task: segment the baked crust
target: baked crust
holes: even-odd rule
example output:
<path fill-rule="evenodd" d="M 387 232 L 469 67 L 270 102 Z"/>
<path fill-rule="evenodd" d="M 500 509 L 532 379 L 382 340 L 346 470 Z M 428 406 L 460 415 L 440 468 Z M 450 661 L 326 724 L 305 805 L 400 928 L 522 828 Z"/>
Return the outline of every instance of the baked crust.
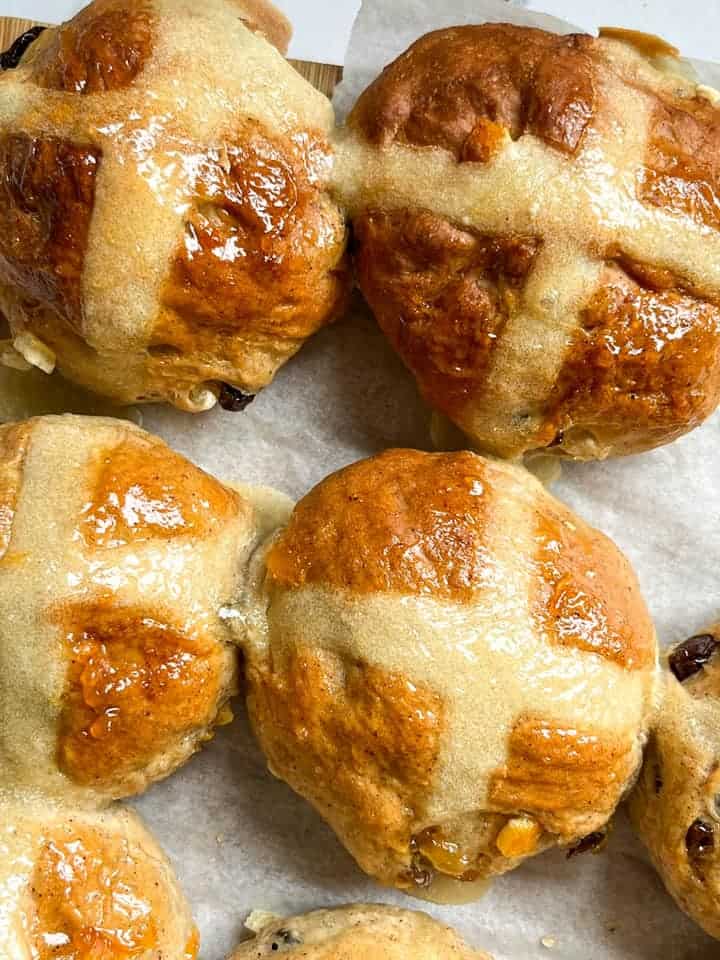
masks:
<path fill-rule="evenodd" d="M 638 772 L 652 707 L 657 672 L 654 630 L 631 569 L 615 546 L 556 501 L 525 471 L 469 453 L 435 454 L 393 449 L 332 474 L 298 503 L 286 527 L 271 539 L 262 562 L 264 595 L 258 602 L 269 627 L 240 638 L 245 658 L 250 717 L 271 769 L 316 807 L 365 871 L 382 882 L 433 898 L 449 880 L 453 897 L 467 897 L 474 881 L 511 869 L 525 857 L 553 845 L 572 845 L 604 827 Z"/>
<path fill-rule="evenodd" d="M 138 817 L 129 810 L 115 809 L 100 813 L 57 807 L 47 801 L 25 799 L 19 804 L 0 802 L 0 951 L 7 957 L 31 956 L 37 960 L 98 956 L 120 958 L 141 956 L 150 960 L 195 960 L 199 938 L 187 904 L 174 876 L 172 867 Z"/>
<path fill-rule="evenodd" d="M 266 955 L 271 956 L 277 951 L 306 960 L 361 960 L 370 956 L 379 960 L 433 960 L 441 956 L 450 960 L 490 960 L 488 955 L 467 946 L 453 930 L 425 914 L 381 905 L 354 904 L 327 910 L 318 910 L 299 916 L 284 918 L 268 918 L 258 930 L 254 938 L 240 945 L 228 960 L 255 960 Z M 249 922 L 253 922 L 256 916 L 252 914 Z"/>
<path fill-rule="evenodd" d="M 414 375 L 425 398 L 461 427 L 478 447 L 508 458 L 539 449 L 583 459 L 636 452 L 668 442 L 705 420 L 720 398 L 720 213 L 720 111 L 706 90 L 666 70 L 673 50 L 626 36 L 557 35 L 509 24 L 486 24 L 435 31 L 419 39 L 366 89 L 349 115 L 337 188 L 352 212 L 359 283 L 384 332 Z"/>
<path fill-rule="evenodd" d="M 269 44 L 283 50 L 289 38 L 289 23 L 265 0 L 208 0 L 199 6 L 190 0 L 95 0 L 68 23 L 43 31 L 15 68 L 0 75 L 0 307 L 9 321 L 16 348 L 33 363 L 42 350 L 42 365 L 120 403 L 166 401 L 193 412 L 208 408 L 219 399 L 227 409 L 240 409 L 311 335 L 341 312 L 350 285 L 344 217 L 327 190 L 333 157 L 328 138 L 333 126 L 332 107 Z"/>
<path fill-rule="evenodd" d="M 679 645 L 669 656 L 670 669 L 665 674 L 665 693 L 649 743 L 642 772 L 629 804 L 632 822 L 646 846 L 665 885 L 680 907 L 711 936 L 720 939 L 720 659 L 720 625 L 716 625 Z"/>
<path fill-rule="evenodd" d="M 36 791 L 89 805 L 136 793 L 175 770 L 211 736 L 214 726 L 230 716 L 226 703 L 237 687 L 237 653 L 219 608 L 238 590 L 257 533 L 255 512 L 248 499 L 226 487 L 132 424 L 104 418 L 46 417 L 0 427 L 0 512 L 5 548 L 0 561 L 0 759 L 4 772 L 0 795 Z"/>

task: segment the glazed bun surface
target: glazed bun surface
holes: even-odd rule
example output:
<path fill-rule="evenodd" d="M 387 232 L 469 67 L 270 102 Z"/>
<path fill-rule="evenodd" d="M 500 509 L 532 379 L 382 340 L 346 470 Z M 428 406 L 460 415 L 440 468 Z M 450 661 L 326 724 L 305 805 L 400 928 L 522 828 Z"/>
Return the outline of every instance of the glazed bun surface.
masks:
<path fill-rule="evenodd" d="M 384 883 L 438 898 L 471 896 L 473 881 L 510 869 L 527 856 L 554 844 L 573 844 L 604 827 L 639 768 L 657 676 L 654 632 L 630 566 L 616 547 L 549 495 L 526 471 L 466 453 L 437 455 L 397 449 L 355 464 L 327 478 L 299 502 L 287 526 L 269 543 L 258 577 L 262 583 L 262 625 L 244 639 L 249 713 L 271 769 L 317 808 L 366 872 Z"/>
<path fill-rule="evenodd" d="M 210 736 L 214 724 L 232 715 L 224 705 L 237 686 L 237 653 L 219 610 L 241 588 L 244 566 L 256 534 L 255 514 L 248 500 L 197 468 L 158 439 L 125 421 L 62 415 L 0 426 L 0 795 L 37 791 L 83 804 L 97 804 L 137 792 L 176 769 Z"/>
<path fill-rule="evenodd" d="M 700 423 L 717 405 L 720 394 L 720 102 L 713 92 L 664 69 L 673 50 L 662 44 L 584 35 L 561 36 L 509 23 L 443 29 L 422 37 L 388 67 L 362 95 L 350 115 L 340 152 L 339 189 L 353 220 L 359 284 L 387 337 L 413 373 L 426 400 L 460 426 L 479 448 L 507 458 L 543 448 L 582 460 L 638 452 L 670 441 Z"/>
<path fill-rule="evenodd" d="M 138 817 L 128 810 L 116 809 L 99 813 L 55 808 L 45 800 L 38 804 L 0 802 L 0 955 L 6 960 L 130 960 L 195 960 L 199 938 L 188 908 L 169 863 Z"/>
<path fill-rule="evenodd" d="M 97 0 L 66 24 L 45 31 L 28 49 L 17 68 L 0 75 L 0 307 L 9 321 L 15 347 L 28 361 L 49 370 L 55 365 L 69 379 L 121 403 L 166 401 L 191 412 L 209 408 L 218 397 L 225 407 L 238 409 L 271 380 L 280 365 L 340 310 L 348 284 L 344 219 L 325 189 L 333 159 L 327 138 L 334 122 L 329 102 L 298 75 L 271 43 L 285 50 L 290 25 L 263 0 Z"/>
<path fill-rule="evenodd" d="M 665 694 L 646 754 L 642 774 L 630 800 L 631 818 L 666 886 L 682 909 L 710 935 L 720 940 L 720 624 L 691 638 L 672 651 L 669 659 L 671 671 L 666 674 Z"/>
<path fill-rule="evenodd" d="M 462 942 L 454 931 L 423 913 L 379 905 L 356 904 L 332 909 L 318 910 L 296 917 L 270 919 L 259 928 L 255 938 L 241 945 L 228 960 L 254 960 L 279 954 L 301 960 L 364 960 L 371 957 L 375 960 L 489 960 L 487 954 L 472 949 Z"/>

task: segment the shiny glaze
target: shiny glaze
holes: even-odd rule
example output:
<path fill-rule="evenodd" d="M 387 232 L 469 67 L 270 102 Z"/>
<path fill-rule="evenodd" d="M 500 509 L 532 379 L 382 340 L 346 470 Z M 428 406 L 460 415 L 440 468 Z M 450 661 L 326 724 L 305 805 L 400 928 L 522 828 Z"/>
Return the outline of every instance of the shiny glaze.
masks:
<path fill-rule="evenodd" d="M 413 683 L 403 676 L 360 661 L 353 662 L 308 648 L 295 650 L 269 671 L 248 666 L 253 710 L 261 742 L 271 769 L 281 771 L 290 784 L 300 791 L 308 780 L 323 784 L 323 794 L 312 799 L 316 807 L 337 829 L 377 836 L 373 843 L 381 853 L 385 843 L 410 856 L 412 809 L 432 786 L 444 723 L 444 707 L 441 699 L 426 685 Z M 399 882 L 406 887 L 414 884 L 410 869 Z"/>
<path fill-rule="evenodd" d="M 408 48 L 361 96 L 340 139 L 338 190 L 357 226 L 359 282 L 382 327 L 417 378 L 422 393 L 467 433 L 477 447 L 508 458 L 551 446 L 554 453 L 587 459 L 651 448 L 691 429 L 711 412 L 720 396 L 720 329 L 711 314 L 720 294 L 720 111 L 711 93 L 669 70 L 656 69 L 632 44 L 604 37 L 561 37 L 521 27 L 488 24 L 437 31 Z M 498 246 L 518 237 L 531 238 L 537 249 L 523 276 L 497 284 L 483 272 L 468 271 L 488 305 L 476 296 L 476 328 L 493 338 L 489 349 L 475 349 L 466 283 L 458 283 L 456 266 L 459 236 L 491 237 Z M 453 392 L 453 376 L 440 381 L 429 360 L 412 358 L 403 326 L 424 330 L 424 354 L 436 362 L 436 336 L 463 389 Z M 489 158 L 466 163 L 478 120 L 506 127 Z M 418 243 L 402 226 L 417 223 L 451 225 L 428 232 L 432 242 Z M 603 314 L 609 349 L 599 349 L 591 328 Z M 660 289 L 638 277 L 640 273 L 669 275 L 670 284 Z M 394 222 L 401 228 L 386 240 L 376 226 Z M 581 401 L 558 416 L 564 398 L 573 394 Z M 628 324 L 653 328 L 627 336 Z M 587 365 L 595 390 L 585 391 Z M 657 339 L 667 340 L 658 359 Z M 618 279 L 631 260 L 635 267 Z"/>
<path fill-rule="evenodd" d="M 61 375 L 120 403 L 167 401 L 195 413 L 214 405 L 222 382 L 249 395 L 258 392 L 307 337 L 338 314 L 350 287 L 344 218 L 329 195 L 331 108 L 254 29 L 282 48 L 289 24 L 267 4 L 223 0 L 199 6 L 191 0 L 97 0 L 61 29 L 45 31 L 18 69 L 0 77 L 0 134 L 52 144 L 58 155 L 35 167 L 32 181 L 6 193 L 4 243 L 0 237 L 0 308 L 10 319 L 13 334 L 27 328 L 53 352 Z M 84 150 L 103 176 L 74 171 L 65 153 Z M 0 187 L 16 173 L 0 151 Z"/>
<path fill-rule="evenodd" d="M 158 945 L 150 893 L 137 884 L 138 865 L 123 843 L 85 829 L 75 837 L 68 838 L 66 831 L 47 839 L 39 852 L 30 884 L 32 907 L 27 920 L 33 960 L 130 960 L 141 957 Z"/>
<path fill-rule="evenodd" d="M 335 213 L 322 205 L 318 171 L 329 163 L 328 145 L 315 135 L 298 134 L 290 138 L 271 138 L 257 125 L 248 124 L 220 154 L 211 152 L 196 178 L 196 201 L 185 219 L 185 232 L 161 298 L 170 311 L 162 314 L 154 329 L 152 343 L 170 344 L 184 353 L 206 351 L 211 343 L 218 352 L 238 350 L 248 337 L 280 337 L 296 341 L 315 332 L 329 313 L 335 315 L 345 295 L 346 269 L 336 258 L 339 224 Z"/>
<path fill-rule="evenodd" d="M 62 770 L 78 784 L 109 783 L 149 764 L 154 756 L 172 747 L 182 737 L 210 725 L 215 718 L 223 660 L 222 653 L 210 637 L 204 636 L 200 625 L 190 630 L 165 622 L 162 612 L 157 619 L 149 607 L 122 609 L 109 595 L 105 601 L 68 606 L 57 612 L 64 635 L 68 668 L 57 756 Z"/>
<path fill-rule="evenodd" d="M 89 547 L 112 548 L 159 538 L 198 537 L 211 535 L 241 510 L 241 502 L 236 493 L 196 467 L 184 458 L 158 443 L 148 442 L 143 443 L 135 438 L 107 451 L 99 450 L 96 455 L 97 464 L 91 498 L 83 507 L 78 533 Z"/>
<path fill-rule="evenodd" d="M 591 819 L 610 815 L 620 800 L 641 759 L 640 743 L 593 730 L 584 730 L 570 725 L 566 727 L 539 717 L 521 716 L 515 723 L 508 742 L 508 754 L 506 764 L 491 776 L 489 795 L 490 802 L 496 809 L 508 811 L 524 811 L 536 817 L 544 828 L 567 838 L 578 830 L 577 818 L 585 816 Z"/>
<path fill-rule="evenodd" d="M 651 622 L 643 608 L 628 608 L 625 603 L 631 571 L 624 558 L 619 558 L 614 546 L 585 527 L 576 525 L 571 519 L 549 512 L 538 513 L 535 536 L 538 571 L 535 600 L 535 615 L 549 642 L 596 654 L 631 670 L 643 670 L 654 662 L 655 652 Z"/>
<path fill-rule="evenodd" d="M 582 325 L 564 359 L 549 406 L 544 435 L 555 437 L 574 422 L 603 423 L 606 431 L 645 431 L 668 439 L 701 422 L 713 409 L 720 380 L 720 306 L 676 290 L 681 281 L 662 271 L 624 261 L 627 274 L 614 265 L 608 265 L 605 282 L 585 309 Z"/>
<path fill-rule="evenodd" d="M 600 27 L 598 32 L 600 37 L 623 42 L 632 46 L 642 54 L 648 58 L 663 57 L 678 57 L 680 52 L 677 48 L 660 37 L 656 35 L 634 30 L 616 27 Z"/>
<path fill-rule="evenodd" d="M 386 452 L 331 476 L 298 503 L 287 527 L 270 542 L 266 555 L 265 597 L 256 616 L 267 616 L 267 627 L 249 629 L 243 641 L 251 720 L 275 774 L 284 778 L 322 813 L 364 870 L 384 883 L 445 898 L 442 881 L 463 878 L 451 896 L 462 898 L 462 886 L 515 867 L 519 859 L 554 844 L 572 843 L 603 826 L 636 768 L 649 719 L 655 676 L 655 636 L 633 574 L 614 546 L 547 494 L 525 471 L 466 453 L 439 455 L 400 450 Z M 613 615 L 578 632 L 572 606 L 541 612 L 543 590 L 553 594 L 566 573 L 597 608 L 607 589 Z M 385 698 L 405 688 L 418 692 L 391 712 L 370 699 L 347 694 L 359 672 L 375 670 Z M 551 549 L 553 570 L 545 569 L 549 539 L 538 536 L 539 516 L 563 526 L 559 556 Z M 409 739 L 400 756 L 388 755 L 378 718 Z M 441 724 L 436 752 L 428 753 L 428 707 L 436 715 L 441 704 Z M 549 783 L 547 806 L 532 785 L 544 777 Z M 336 716 L 342 720 L 322 723 L 322 740 L 316 733 L 317 718 Z M 372 763 L 365 759 L 369 732 Z"/>

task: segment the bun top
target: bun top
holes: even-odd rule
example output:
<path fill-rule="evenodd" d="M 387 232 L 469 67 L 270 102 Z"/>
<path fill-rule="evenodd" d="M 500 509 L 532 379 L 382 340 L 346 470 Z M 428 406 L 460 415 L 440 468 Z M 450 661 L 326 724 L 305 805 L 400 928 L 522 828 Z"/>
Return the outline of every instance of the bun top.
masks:
<path fill-rule="evenodd" d="M 7 960 L 30 957 L 34 960 L 85 960 L 92 957 L 120 960 L 141 957 L 145 960 L 196 960 L 199 936 L 168 861 L 134 812 L 116 809 L 100 813 L 56 807 L 46 799 L 29 804 L 26 798 L 19 804 L 0 803 L 0 954 Z"/>
<path fill-rule="evenodd" d="M 236 687 L 236 655 L 229 632 L 220 615 L 222 605 L 240 589 L 245 565 L 256 535 L 255 512 L 247 499 L 211 477 L 134 425 L 118 420 L 67 416 L 45 417 L 0 427 L 0 762 L 3 772 L 0 793 L 41 792 L 91 805 L 137 792 L 177 767 L 207 738 L 222 706 Z"/>
<path fill-rule="evenodd" d="M 345 227 L 342 216 L 324 192 L 332 160 L 327 138 L 334 122 L 329 102 L 298 75 L 265 38 L 284 50 L 290 32 L 286 20 L 267 3 L 242 0 L 96 0 L 66 24 L 45 31 L 28 49 L 17 68 L 0 75 L 0 235 L 0 305 L 9 319 L 17 349 L 30 360 L 44 346 L 46 366 L 121 402 L 164 400 L 188 410 L 206 409 L 220 394 L 229 407 L 259 390 L 306 338 L 334 315 L 344 297 L 348 278 L 344 263 Z"/>
<path fill-rule="evenodd" d="M 467 882 L 511 868 L 519 858 L 554 843 L 570 844 L 603 827 L 637 770 L 653 704 L 656 676 L 656 648 L 653 628 L 632 570 L 616 546 L 548 494 L 526 471 L 468 453 L 438 454 L 395 449 L 350 466 L 324 480 L 298 503 L 286 527 L 272 539 L 266 551 L 263 612 L 268 628 L 243 638 L 251 717 L 272 769 L 316 805 L 365 870 L 383 882 L 410 889 L 434 883 L 436 872 Z"/>
<path fill-rule="evenodd" d="M 507 457 L 546 447 L 583 459 L 632 452 L 670 441 L 708 416 L 720 398 L 720 112 L 714 92 L 667 70 L 673 48 L 611 37 L 561 36 L 507 23 L 442 29 L 420 38 L 370 85 L 351 112 L 342 151 L 340 191 L 351 210 L 357 235 L 359 282 L 381 325 L 415 376 L 425 397 L 486 449 Z"/>
<path fill-rule="evenodd" d="M 454 931 L 423 913 L 379 905 L 356 904 L 327 910 L 318 910 L 299 916 L 282 919 L 251 915 L 249 922 L 254 929 L 256 916 L 259 921 L 256 938 L 240 945 L 229 960 L 253 960 L 278 953 L 305 960 L 360 960 L 372 956 L 374 960 L 445 960 L 490 960 L 487 954 L 469 948 Z"/>

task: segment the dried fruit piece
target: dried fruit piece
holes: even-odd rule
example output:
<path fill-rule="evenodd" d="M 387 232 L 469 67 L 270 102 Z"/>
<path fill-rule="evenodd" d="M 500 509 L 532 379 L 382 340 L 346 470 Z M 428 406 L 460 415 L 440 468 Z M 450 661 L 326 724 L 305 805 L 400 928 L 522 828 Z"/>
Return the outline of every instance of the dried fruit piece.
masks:
<path fill-rule="evenodd" d="M 11 45 L 8 49 L 0 54 L 0 70 L 13 69 L 17 67 L 26 51 L 37 38 L 46 28 L 41 26 L 35 26 L 21 34 Z"/>
<path fill-rule="evenodd" d="M 711 851 L 714 847 L 714 832 L 712 826 L 702 820 L 698 819 L 691 824 L 686 834 L 685 841 L 686 848 L 690 857 L 695 858 L 700 857 Z"/>
<path fill-rule="evenodd" d="M 679 645 L 669 656 L 669 667 L 676 678 L 681 682 L 700 671 L 713 655 L 720 643 L 713 634 L 700 634 L 690 638 Z"/>

